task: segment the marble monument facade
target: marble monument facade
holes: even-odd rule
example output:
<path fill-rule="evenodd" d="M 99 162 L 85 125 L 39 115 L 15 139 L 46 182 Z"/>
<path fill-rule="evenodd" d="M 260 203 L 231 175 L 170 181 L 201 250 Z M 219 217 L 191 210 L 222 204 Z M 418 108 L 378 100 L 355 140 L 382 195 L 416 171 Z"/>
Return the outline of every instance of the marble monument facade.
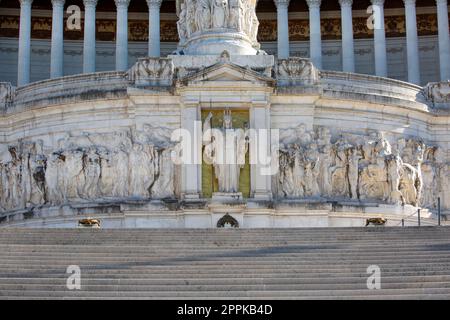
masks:
<path fill-rule="evenodd" d="M 245 25 L 240 16 L 254 17 L 254 0 L 222 1 L 186 0 L 179 3 L 181 15 L 178 24 L 181 39 L 176 54 L 165 57 L 140 58 L 130 70 L 84 74 L 41 81 L 15 88 L 10 83 L 0 83 L 0 177 L 0 225 L 74 226 L 80 214 L 102 218 L 102 227 L 217 227 L 225 217 L 231 217 L 242 227 L 361 226 L 365 218 L 381 215 L 394 225 L 404 218 L 407 224 L 414 222 L 413 214 L 420 208 L 426 223 L 434 223 L 439 197 L 442 213 L 450 213 L 450 82 L 429 83 L 426 87 L 381 77 L 322 70 L 312 60 L 296 57 L 276 58 L 260 50 L 254 36 L 258 23 Z M 211 165 L 212 192 L 210 198 L 203 182 L 206 174 L 204 162 Z M 249 118 L 237 119 L 244 112 Z M 243 174 L 245 167 L 249 168 L 249 175 Z"/>

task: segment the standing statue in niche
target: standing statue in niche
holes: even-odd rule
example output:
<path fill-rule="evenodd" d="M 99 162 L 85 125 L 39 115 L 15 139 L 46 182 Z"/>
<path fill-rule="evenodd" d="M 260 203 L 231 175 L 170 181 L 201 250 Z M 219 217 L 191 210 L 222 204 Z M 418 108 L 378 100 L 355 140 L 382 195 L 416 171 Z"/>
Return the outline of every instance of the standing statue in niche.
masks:
<path fill-rule="evenodd" d="M 225 111 L 223 119 L 223 129 L 212 129 L 211 125 L 212 113 L 208 115 L 204 122 L 203 127 L 205 145 L 204 154 L 204 161 L 213 165 L 215 175 L 218 180 L 219 192 L 228 193 L 237 193 L 239 188 L 240 171 L 244 167 L 246 155 L 248 151 L 248 138 L 243 129 L 234 129 L 232 126 L 232 120 L 231 111 Z"/>

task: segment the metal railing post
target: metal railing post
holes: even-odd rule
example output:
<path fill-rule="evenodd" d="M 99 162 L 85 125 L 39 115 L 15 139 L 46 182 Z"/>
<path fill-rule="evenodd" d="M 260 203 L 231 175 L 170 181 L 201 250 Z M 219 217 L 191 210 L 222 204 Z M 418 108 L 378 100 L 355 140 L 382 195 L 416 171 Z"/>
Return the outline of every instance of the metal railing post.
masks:
<path fill-rule="evenodd" d="M 420 217 L 421 209 L 418 209 L 418 225 L 420 228 L 421 224 L 421 218 Z"/>
<path fill-rule="evenodd" d="M 440 197 L 438 197 L 438 226 L 441 226 L 441 208 L 440 201 Z"/>
<path fill-rule="evenodd" d="M 402 223 L 402 227 L 404 227 L 404 219 L 402 219 L 401 222 Z"/>

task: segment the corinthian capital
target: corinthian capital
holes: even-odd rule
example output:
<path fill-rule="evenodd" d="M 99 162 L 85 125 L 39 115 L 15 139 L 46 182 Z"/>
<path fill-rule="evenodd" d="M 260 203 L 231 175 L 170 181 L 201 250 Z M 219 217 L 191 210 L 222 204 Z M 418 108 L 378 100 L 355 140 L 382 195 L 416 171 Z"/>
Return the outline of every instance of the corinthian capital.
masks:
<path fill-rule="evenodd" d="M 289 6 L 290 0 L 274 0 L 274 2 L 278 9 L 278 7 L 285 7 L 287 8 Z"/>
<path fill-rule="evenodd" d="M 31 6 L 31 5 L 33 1 L 34 0 L 19 0 L 19 1 L 22 7 L 22 5 L 27 5 Z"/>
<path fill-rule="evenodd" d="M 85 8 L 88 7 L 96 7 L 97 3 L 98 0 L 83 0 L 83 3 Z"/>
<path fill-rule="evenodd" d="M 340 6 L 343 7 L 352 7 L 353 1 L 354 0 L 339 0 Z"/>
<path fill-rule="evenodd" d="M 162 1 L 163 0 L 146 0 L 148 5 L 149 9 L 152 8 L 159 9 L 161 5 Z"/>
<path fill-rule="evenodd" d="M 117 8 L 120 7 L 128 7 L 130 2 L 130 0 L 115 0 L 115 3 Z"/>
<path fill-rule="evenodd" d="M 51 0 L 53 6 L 64 6 L 65 0 Z"/>
<path fill-rule="evenodd" d="M 311 9 L 314 8 L 320 8 L 321 4 L 321 0 L 306 0 L 309 8 Z"/>
<path fill-rule="evenodd" d="M 384 6 L 385 0 L 371 0 L 372 5 Z"/>

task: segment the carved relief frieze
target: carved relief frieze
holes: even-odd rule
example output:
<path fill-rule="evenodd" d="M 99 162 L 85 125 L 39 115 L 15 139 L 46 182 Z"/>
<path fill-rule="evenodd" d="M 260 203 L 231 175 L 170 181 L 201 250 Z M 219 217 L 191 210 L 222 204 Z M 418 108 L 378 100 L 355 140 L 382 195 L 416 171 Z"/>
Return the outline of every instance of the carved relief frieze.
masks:
<path fill-rule="evenodd" d="M 417 19 L 418 33 L 420 36 L 431 35 L 437 35 L 438 31 L 437 18 L 436 14 L 418 14 Z M 405 16 L 385 16 L 386 37 L 402 37 L 406 36 Z M 51 26 L 52 22 L 50 17 L 32 17 L 32 38 L 39 39 L 51 39 Z M 304 41 L 309 40 L 309 21 L 300 19 L 291 19 L 289 22 L 289 32 L 291 41 Z M 321 20 L 322 36 L 323 40 L 336 40 L 341 39 L 341 23 L 339 18 L 325 18 Z M 259 23 L 257 38 L 258 41 L 277 41 L 277 20 L 265 20 L 261 19 Z M 19 33 L 19 16 L 0 16 L 0 37 L 18 37 Z M 129 20 L 129 41 L 148 41 L 148 21 L 144 20 Z M 99 19 L 97 22 L 97 39 L 103 41 L 115 41 L 116 23 L 114 19 Z M 161 41 L 166 42 L 178 42 L 180 38 L 180 34 L 177 27 L 177 22 L 172 20 L 161 20 Z M 353 19 L 354 31 L 354 37 L 357 39 L 373 37 L 373 31 L 367 27 L 367 19 L 363 17 L 356 17 Z M 83 40 L 83 30 L 71 30 L 65 29 L 65 38 L 69 40 Z"/>
<path fill-rule="evenodd" d="M 100 201 L 104 199 L 159 199 L 175 196 L 175 184 L 174 163 L 171 159 L 172 153 L 176 151 L 176 145 L 170 142 L 171 129 L 144 124 L 141 130 L 123 129 L 108 133 L 67 133 L 61 137 L 55 146 L 44 146 L 43 141 L 21 141 L 7 145 L 0 145 L 0 210 L 5 211 L 21 209 L 48 204 L 57 205 L 73 202 Z"/>
<path fill-rule="evenodd" d="M 280 169 L 277 188 L 278 197 L 295 199 L 308 198 L 320 198 L 343 199 L 368 202 L 375 201 L 397 205 L 406 205 L 421 206 L 434 209 L 437 203 L 437 196 L 449 193 L 449 161 L 441 149 L 435 146 L 428 146 L 418 138 L 400 138 L 391 144 L 382 132 L 373 131 L 366 135 L 358 135 L 340 134 L 334 138 L 327 127 L 319 127 L 312 131 L 308 131 L 303 123 L 293 128 L 282 129 L 280 135 Z M 444 208 L 450 208 L 446 203 Z"/>

